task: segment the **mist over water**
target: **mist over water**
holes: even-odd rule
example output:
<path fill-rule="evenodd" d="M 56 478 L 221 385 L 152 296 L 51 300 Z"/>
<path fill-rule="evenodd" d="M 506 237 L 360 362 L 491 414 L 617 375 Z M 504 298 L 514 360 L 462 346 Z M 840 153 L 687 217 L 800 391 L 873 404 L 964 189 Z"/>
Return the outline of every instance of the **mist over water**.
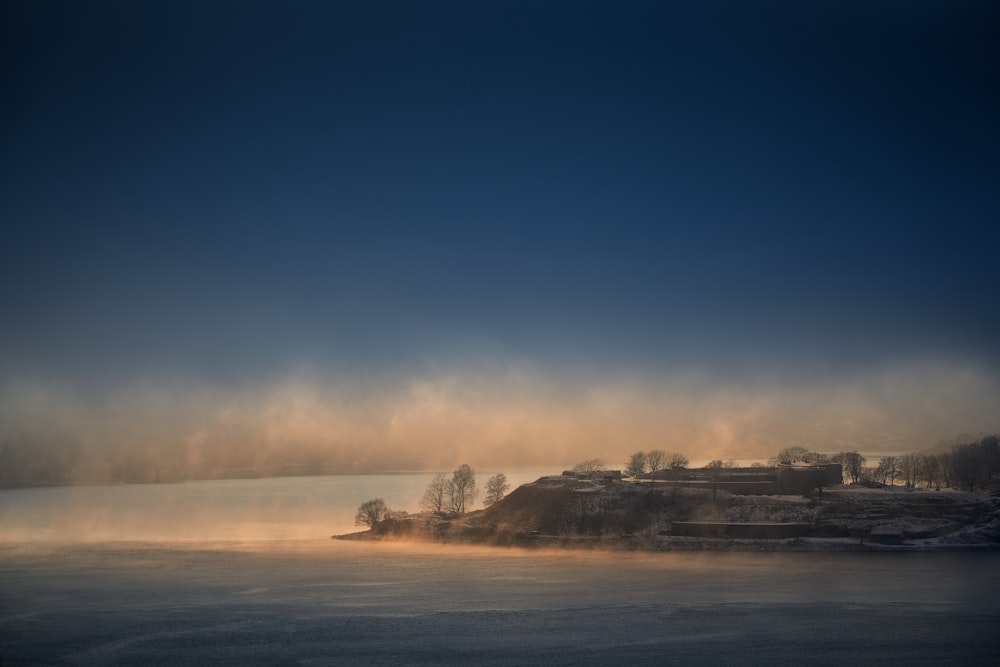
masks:
<path fill-rule="evenodd" d="M 996 554 L 655 554 L 558 552 L 333 541 L 330 534 L 352 532 L 359 502 L 381 496 L 394 509 L 414 511 L 432 474 L 469 463 L 482 481 L 503 471 L 514 486 L 594 457 L 616 466 L 638 450 L 679 452 L 691 461 L 768 459 L 784 448 L 863 452 L 870 459 L 1000 432 L 1000 226 L 997 2 L 474 2 L 50 2 L 6 0 L 0 4 L 3 98 L 0 168 L 0 665 L 602 665 L 991 665 L 1000 657 L 1000 571 Z"/>
<path fill-rule="evenodd" d="M 361 500 L 378 495 L 398 509 L 414 510 L 432 473 L 416 473 L 188 482 L 175 484 L 62 487 L 0 491 L 0 652 L 5 664 L 142 665 L 196 664 L 470 664 L 497 665 L 662 664 L 666 658 L 686 664 L 764 662 L 771 664 L 874 662 L 879 660 L 988 664 L 999 648 L 995 630 L 1000 618 L 1000 572 L 995 554 L 645 553 L 516 549 L 418 543 L 374 543 L 331 540 L 328 535 L 353 531 L 353 513 Z M 557 469 L 506 469 L 514 486 Z M 480 467 L 480 479 L 495 471 Z"/>
<path fill-rule="evenodd" d="M 65 384 L 23 380 L 0 381 L 0 486 L 81 483 L 180 481 L 205 478 L 453 469 L 461 463 L 493 467 L 561 465 L 594 457 L 623 462 L 634 450 L 663 449 L 684 453 L 692 461 L 768 458 L 784 447 L 803 446 L 813 451 L 858 450 L 871 453 L 921 450 L 968 433 L 970 438 L 999 429 L 996 410 L 1000 387 L 995 376 L 975 366 L 942 363 L 874 368 L 861 373 L 804 378 L 758 376 L 754 379 L 692 373 L 656 375 L 584 373 L 574 377 L 524 365 L 504 364 L 420 376 L 359 380 L 303 376 L 267 379 L 251 386 L 213 386 L 196 383 L 150 383 L 87 392 Z"/>
<path fill-rule="evenodd" d="M 990 664 L 999 647 L 995 629 L 1000 616 L 1000 577 L 995 558 L 982 554 L 673 554 L 553 552 L 446 545 L 347 543 L 328 540 L 295 540 L 264 543 L 95 543 L 88 545 L 0 545 L 0 653 L 14 664 L 46 662 L 87 665 L 212 663 L 568 665 L 591 664 L 795 664 L 892 663 Z"/>
<path fill-rule="evenodd" d="M 401 472 L 392 474 L 324 476 L 182 482 L 174 484 L 123 484 L 0 490 L 0 541 L 89 542 L 135 540 L 155 541 L 172 540 L 194 541 L 314 539 L 357 531 L 353 518 L 360 502 L 373 497 L 382 497 L 391 509 L 419 512 L 419 501 L 435 472 Z M 505 472 L 513 488 L 547 474 L 559 474 L 560 468 L 522 468 L 500 469 L 482 468 L 478 473 L 480 487 L 494 472 Z"/>

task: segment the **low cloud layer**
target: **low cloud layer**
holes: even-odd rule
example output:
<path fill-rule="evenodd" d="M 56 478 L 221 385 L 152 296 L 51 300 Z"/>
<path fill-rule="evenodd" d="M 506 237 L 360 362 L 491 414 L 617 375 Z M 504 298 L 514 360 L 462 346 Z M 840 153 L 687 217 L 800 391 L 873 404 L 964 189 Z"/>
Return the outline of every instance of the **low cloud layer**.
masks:
<path fill-rule="evenodd" d="M 618 463 L 634 450 L 656 448 L 686 453 L 694 464 L 713 458 L 767 458 L 783 447 L 797 445 L 822 451 L 856 448 L 864 452 L 919 450 L 960 435 L 997 431 L 998 379 L 975 369 L 953 365 L 914 365 L 879 370 L 823 382 L 729 382 L 708 376 L 556 378 L 528 368 L 495 368 L 389 380 L 337 379 L 295 376 L 251 387 L 225 388 L 203 385 L 135 385 L 89 395 L 71 385 L 8 379 L 0 391 L 0 452 L 5 485 L 99 481 L 148 481 L 263 474 L 339 473 L 448 468 L 464 461 L 479 466 L 565 465 L 592 456 Z"/>

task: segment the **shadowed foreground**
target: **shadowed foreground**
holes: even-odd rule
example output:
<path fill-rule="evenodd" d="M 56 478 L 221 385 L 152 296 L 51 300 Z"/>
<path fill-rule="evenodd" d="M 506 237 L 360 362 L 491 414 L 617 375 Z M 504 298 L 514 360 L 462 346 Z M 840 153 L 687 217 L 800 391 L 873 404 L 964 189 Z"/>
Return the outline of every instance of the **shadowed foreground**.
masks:
<path fill-rule="evenodd" d="M 994 554 L 597 554 L 333 542 L 276 545 L 219 544 L 215 546 L 135 544 L 0 549 L 0 652 L 5 666 L 28 664 L 528 664 L 679 664 L 763 663 L 769 664 L 908 663 L 990 664 L 1000 646 L 994 630 L 1000 620 L 1000 576 Z"/>

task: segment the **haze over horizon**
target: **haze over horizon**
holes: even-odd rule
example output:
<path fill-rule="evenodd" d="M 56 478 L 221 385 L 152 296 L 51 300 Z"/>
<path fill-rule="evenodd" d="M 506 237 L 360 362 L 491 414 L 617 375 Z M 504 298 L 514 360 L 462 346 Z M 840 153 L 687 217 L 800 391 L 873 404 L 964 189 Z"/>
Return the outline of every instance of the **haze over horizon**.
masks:
<path fill-rule="evenodd" d="M 691 459 L 765 457 L 791 444 L 817 449 L 918 450 L 962 435 L 1000 431 L 1000 199 L 995 156 L 1000 155 L 1000 8 L 991 2 L 683 3 L 495 3 L 15 2 L 0 6 L 0 47 L 5 98 L 0 150 L 0 211 L 4 239 L 0 283 L 0 461 L 85 478 L 106 478 L 130 469 L 321 463 L 352 472 L 397 467 L 558 463 L 655 447 L 685 452 Z"/>

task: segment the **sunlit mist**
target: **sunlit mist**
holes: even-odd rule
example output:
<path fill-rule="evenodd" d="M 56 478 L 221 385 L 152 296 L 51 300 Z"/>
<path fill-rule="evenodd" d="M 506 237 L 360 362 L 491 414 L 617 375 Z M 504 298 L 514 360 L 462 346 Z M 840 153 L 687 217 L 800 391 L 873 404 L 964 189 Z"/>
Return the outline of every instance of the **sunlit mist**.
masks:
<path fill-rule="evenodd" d="M 922 449 L 963 434 L 996 430 L 997 380 L 970 367 L 926 365 L 894 368 L 809 383 L 776 380 L 743 384 L 714 377 L 689 375 L 672 377 L 607 376 L 572 382 L 523 367 L 451 373 L 378 382 L 359 382 L 290 377 L 260 385 L 230 388 L 146 384 L 89 396 L 66 385 L 7 381 L 0 396 L 1 437 L 9 458 L 29 473 L 64 475 L 67 481 L 172 481 L 204 477 L 447 469 L 463 461 L 486 466 L 564 464 L 592 456 L 620 462 L 633 450 L 657 447 L 686 453 L 691 459 L 768 457 L 781 447 L 802 446 L 819 451 L 849 448 L 875 452 Z"/>

